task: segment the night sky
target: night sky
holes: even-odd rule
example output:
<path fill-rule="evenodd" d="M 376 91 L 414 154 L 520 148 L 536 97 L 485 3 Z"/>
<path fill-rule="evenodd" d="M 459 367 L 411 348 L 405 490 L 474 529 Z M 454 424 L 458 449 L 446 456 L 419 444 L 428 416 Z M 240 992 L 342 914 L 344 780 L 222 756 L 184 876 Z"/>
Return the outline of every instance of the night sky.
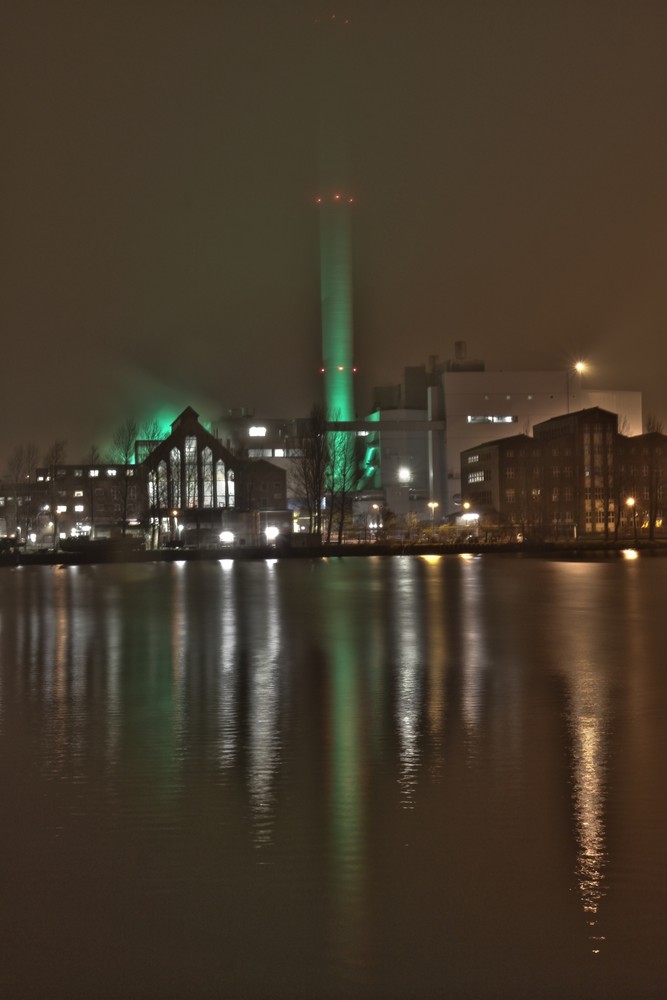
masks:
<path fill-rule="evenodd" d="M 208 420 L 235 406 L 253 407 L 259 416 L 297 416 L 307 411 L 320 392 L 317 208 L 319 114 L 316 17 L 327 9 L 306 0 L 79 0 L 5 0 L 0 11 L 0 176 L 2 373 L 0 467 L 15 444 L 67 439 L 69 460 L 80 460 L 94 443 L 104 450 L 112 429 L 129 413 L 141 421 L 157 410 L 172 417 L 190 403 Z M 667 4 L 662 0 L 544 2 L 352 0 L 337 12 L 351 19 L 341 63 L 341 103 L 348 106 L 348 146 L 354 205 L 355 331 L 360 412 L 369 406 L 371 385 L 399 381 L 404 366 L 450 357 L 459 338 L 492 369 L 563 368 L 579 355 L 589 359 L 588 386 L 644 390 L 645 410 L 667 420 L 667 240 Z"/>

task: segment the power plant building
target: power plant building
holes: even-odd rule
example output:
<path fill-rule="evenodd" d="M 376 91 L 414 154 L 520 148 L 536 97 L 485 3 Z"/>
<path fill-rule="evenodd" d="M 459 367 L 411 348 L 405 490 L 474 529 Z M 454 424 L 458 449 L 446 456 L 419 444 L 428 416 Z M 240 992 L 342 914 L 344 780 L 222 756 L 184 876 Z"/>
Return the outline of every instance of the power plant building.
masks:
<path fill-rule="evenodd" d="M 401 488 L 411 493 L 424 517 L 428 516 L 427 503 L 438 503 L 440 520 L 460 509 L 462 490 L 460 456 L 470 448 L 517 434 L 532 435 L 534 426 L 556 417 L 586 408 L 597 407 L 617 414 L 620 431 L 629 436 L 643 433 L 641 392 L 584 389 L 580 376 L 562 371 L 486 371 L 482 361 L 466 361 L 460 357 L 454 361 L 406 369 L 403 385 L 378 387 L 374 393 L 374 411 L 367 418 L 369 446 L 367 450 L 372 462 L 372 486 L 377 490 Z"/>

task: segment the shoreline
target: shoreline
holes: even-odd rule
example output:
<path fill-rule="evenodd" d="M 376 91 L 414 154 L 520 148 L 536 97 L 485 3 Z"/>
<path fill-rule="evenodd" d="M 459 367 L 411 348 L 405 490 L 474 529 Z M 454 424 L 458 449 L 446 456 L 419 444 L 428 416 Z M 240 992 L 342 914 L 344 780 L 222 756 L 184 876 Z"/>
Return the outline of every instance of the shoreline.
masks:
<path fill-rule="evenodd" d="M 351 543 L 292 547 L 287 545 L 230 547 L 145 550 L 112 543 L 105 546 L 86 549 L 38 552 L 12 552 L 0 554 L 0 567 L 15 567 L 41 565 L 74 565 L 225 560 L 246 561 L 270 559 L 321 559 L 325 558 L 387 556 L 505 555 L 513 555 L 537 557 L 554 556 L 576 559 L 618 557 L 625 551 L 631 550 L 650 555 L 667 554 L 667 541 L 656 541 L 624 539 L 619 541 L 600 542 L 596 541 L 480 543 L 407 543 L 395 542 Z"/>

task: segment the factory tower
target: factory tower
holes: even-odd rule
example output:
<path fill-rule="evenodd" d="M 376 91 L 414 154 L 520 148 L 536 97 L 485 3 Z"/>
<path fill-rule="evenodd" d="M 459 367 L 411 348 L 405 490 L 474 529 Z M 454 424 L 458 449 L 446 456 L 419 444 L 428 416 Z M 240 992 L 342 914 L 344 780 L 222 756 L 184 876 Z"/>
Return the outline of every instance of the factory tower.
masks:
<path fill-rule="evenodd" d="M 318 39 L 318 61 L 317 70 L 320 118 L 319 141 L 319 190 L 317 205 L 319 213 L 322 369 L 324 384 L 324 404 L 329 420 L 350 421 L 355 419 L 354 388 L 354 352 L 351 242 L 351 215 L 353 200 L 349 186 L 347 146 L 347 92 L 349 84 L 348 62 L 349 58 L 348 19 L 331 13 L 316 24 Z"/>

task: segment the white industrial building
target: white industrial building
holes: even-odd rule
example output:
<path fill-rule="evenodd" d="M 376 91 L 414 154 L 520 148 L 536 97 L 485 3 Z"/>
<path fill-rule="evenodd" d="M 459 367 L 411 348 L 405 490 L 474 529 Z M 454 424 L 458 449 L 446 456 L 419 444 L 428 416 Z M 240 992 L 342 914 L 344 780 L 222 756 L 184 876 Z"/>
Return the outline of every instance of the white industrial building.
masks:
<path fill-rule="evenodd" d="M 457 511 L 461 497 L 460 452 L 485 442 L 520 433 L 532 435 L 534 425 L 562 414 L 596 406 L 618 414 L 620 431 L 629 436 L 643 433 L 642 395 L 639 391 L 586 389 L 585 378 L 573 371 L 486 371 L 483 362 L 466 360 L 464 345 L 458 344 L 456 360 L 439 365 L 433 358 L 430 365 L 405 368 L 403 384 L 376 388 L 374 395 L 375 410 L 364 420 L 353 424 L 358 433 L 367 433 L 366 465 L 364 487 L 360 492 L 359 505 L 375 500 L 381 490 L 387 504 L 397 515 L 413 510 L 422 517 L 433 516 L 427 505 L 437 503 L 439 520 Z"/>

